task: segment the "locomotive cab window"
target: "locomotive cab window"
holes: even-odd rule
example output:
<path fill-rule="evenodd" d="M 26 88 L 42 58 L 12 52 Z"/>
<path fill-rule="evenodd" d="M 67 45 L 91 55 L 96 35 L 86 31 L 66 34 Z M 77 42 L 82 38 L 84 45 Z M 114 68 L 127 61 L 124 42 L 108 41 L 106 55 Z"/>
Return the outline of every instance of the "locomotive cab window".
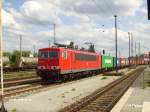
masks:
<path fill-rule="evenodd" d="M 39 58 L 57 58 L 58 56 L 58 51 L 39 51 Z"/>
<path fill-rule="evenodd" d="M 38 53 L 39 58 L 48 58 L 48 52 L 44 51 L 39 51 L 39 55 Z"/>
<path fill-rule="evenodd" d="M 57 58 L 58 56 L 58 51 L 49 51 L 49 58 Z"/>

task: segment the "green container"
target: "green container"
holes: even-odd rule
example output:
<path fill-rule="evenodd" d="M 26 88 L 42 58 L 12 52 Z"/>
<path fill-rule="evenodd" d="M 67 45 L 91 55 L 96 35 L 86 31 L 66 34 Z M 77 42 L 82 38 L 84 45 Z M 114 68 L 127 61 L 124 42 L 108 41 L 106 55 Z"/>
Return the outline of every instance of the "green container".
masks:
<path fill-rule="evenodd" d="M 113 57 L 111 56 L 102 56 L 102 68 L 109 68 L 113 67 Z"/>

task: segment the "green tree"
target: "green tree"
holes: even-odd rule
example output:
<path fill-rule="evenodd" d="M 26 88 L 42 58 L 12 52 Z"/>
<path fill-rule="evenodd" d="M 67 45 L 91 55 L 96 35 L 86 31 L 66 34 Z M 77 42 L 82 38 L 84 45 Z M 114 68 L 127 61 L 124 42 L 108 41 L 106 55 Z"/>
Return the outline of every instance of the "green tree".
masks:
<path fill-rule="evenodd" d="M 34 53 L 34 57 L 38 57 L 38 53 Z"/>
<path fill-rule="evenodd" d="M 74 49 L 74 42 L 71 41 L 69 45 L 68 44 L 68 48 Z"/>
<path fill-rule="evenodd" d="M 13 51 L 13 52 L 9 57 L 10 62 L 11 66 L 16 67 L 18 67 L 21 59 L 20 55 L 21 57 L 21 55 L 20 51 L 17 50 Z M 29 56 L 31 52 L 29 51 L 22 51 L 22 56 L 25 57 L 29 57 Z"/>
<path fill-rule="evenodd" d="M 20 58 L 20 52 L 18 51 L 14 51 L 9 57 L 10 62 L 11 66 L 16 67 L 18 66 Z"/>
<path fill-rule="evenodd" d="M 31 53 L 31 51 L 22 51 L 22 56 L 25 57 L 29 57 Z"/>
<path fill-rule="evenodd" d="M 95 48 L 93 44 L 92 43 L 89 47 L 88 51 L 91 52 L 95 52 Z"/>
<path fill-rule="evenodd" d="M 5 52 L 4 51 L 3 56 L 8 57 L 12 54 L 9 52 Z"/>

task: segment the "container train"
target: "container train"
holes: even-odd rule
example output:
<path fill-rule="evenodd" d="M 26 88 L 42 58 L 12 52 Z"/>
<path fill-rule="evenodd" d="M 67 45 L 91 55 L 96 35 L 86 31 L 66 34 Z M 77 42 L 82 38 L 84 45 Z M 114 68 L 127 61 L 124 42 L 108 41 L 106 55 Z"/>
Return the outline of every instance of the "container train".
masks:
<path fill-rule="evenodd" d="M 45 48 L 39 49 L 39 53 L 37 71 L 37 75 L 38 75 L 44 80 L 53 80 L 55 81 L 60 80 L 64 80 L 69 79 L 75 77 L 96 74 L 106 70 L 111 70 L 115 68 L 116 66 L 119 68 L 117 69 L 129 66 L 129 62 L 128 59 L 124 58 L 117 58 L 119 59 L 113 58 L 115 57 L 109 56 L 101 55 L 97 53 L 87 52 L 89 51 L 83 51 L 75 49 L 71 49 L 60 47 L 53 47 L 49 48 Z M 130 65 L 135 63 L 131 61 Z M 140 61 L 138 64 L 142 64 Z M 116 61 L 117 60 L 117 63 L 116 65 Z"/>

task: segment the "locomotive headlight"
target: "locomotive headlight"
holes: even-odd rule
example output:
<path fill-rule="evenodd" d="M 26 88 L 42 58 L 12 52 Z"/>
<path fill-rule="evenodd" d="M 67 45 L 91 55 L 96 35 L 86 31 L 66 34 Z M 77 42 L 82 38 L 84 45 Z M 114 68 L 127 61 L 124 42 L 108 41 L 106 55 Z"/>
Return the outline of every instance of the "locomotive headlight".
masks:
<path fill-rule="evenodd" d="M 58 66 L 51 66 L 51 69 L 54 70 L 61 68 Z"/>
<path fill-rule="evenodd" d="M 45 66 L 38 66 L 38 69 L 45 69 Z"/>

